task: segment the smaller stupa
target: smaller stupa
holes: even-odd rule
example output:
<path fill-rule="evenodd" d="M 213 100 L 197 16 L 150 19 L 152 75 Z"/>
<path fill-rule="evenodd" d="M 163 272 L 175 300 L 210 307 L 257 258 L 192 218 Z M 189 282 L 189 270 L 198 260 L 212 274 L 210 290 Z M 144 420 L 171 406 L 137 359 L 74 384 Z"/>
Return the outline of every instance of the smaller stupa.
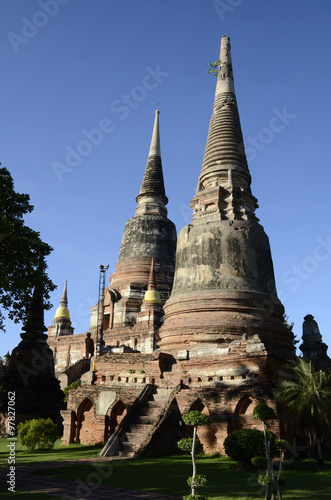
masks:
<path fill-rule="evenodd" d="M 322 340 L 322 336 L 320 333 L 318 325 L 314 318 L 310 313 L 304 317 L 303 328 L 303 333 L 302 337 L 303 343 L 299 347 L 303 354 L 304 358 L 311 361 L 316 369 L 322 369 L 331 368 L 331 360 L 327 354 L 328 347 Z"/>
<path fill-rule="evenodd" d="M 44 333 L 47 329 L 44 325 L 43 287 L 40 279 L 38 278 L 30 304 L 24 328 L 21 336 L 22 340 L 12 352 L 7 372 L 1 381 L 0 390 L 0 412 L 3 416 L 0 430 L 1 434 L 6 434 L 6 416 L 8 408 L 8 392 L 15 392 L 15 427 L 21 422 L 35 418 L 50 418 L 60 426 L 62 421 L 60 410 L 64 408 L 63 397 L 59 381 L 55 378 L 53 353 L 46 341 L 48 336 Z"/>

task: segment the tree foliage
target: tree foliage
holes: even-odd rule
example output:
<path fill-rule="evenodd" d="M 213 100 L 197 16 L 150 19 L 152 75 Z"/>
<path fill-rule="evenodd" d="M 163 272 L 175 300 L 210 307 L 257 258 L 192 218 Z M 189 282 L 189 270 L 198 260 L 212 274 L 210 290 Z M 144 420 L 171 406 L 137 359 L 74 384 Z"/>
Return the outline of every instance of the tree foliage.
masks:
<path fill-rule="evenodd" d="M 28 449 L 32 451 L 36 449 L 39 450 L 48 450 L 52 449 L 57 438 L 58 432 L 58 427 L 50 418 L 46 419 L 39 418 L 41 419 L 32 419 L 18 425 L 18 438 L 22 445 L 26 446 Z"/>
<path fill-rule="evenodd" d="M 215 61 L 217 62 L 209 63 L 209 69 L 207 71 L 208 74 L 212 74 L 216 77 L 218 76 L 220 61 L 220 60 Z"/>
<path fill-rule="evenodd" d="M 7 312 L 9 318 L 17 322 L 25 320 L 28 306 L 31 299 L 37 276 L 42 280 L 46 309 L 51 307 L 48 301 L 50 291 L 54 290 L 55 286 L 46 274 L 47 265 L 45 259 L 51 252 L 52 248 L 41 240 L 39 233 L 26 226 L 24 222 L 24 215 L 32 212 L 33 207 L 30 203 L 30 198 L 28 194 L 15 193 L 13 180 L 7 168 L 0 168 L 0 306 L 2 310 Z M 0 329 L 4 330 L 4 314 L 0 311 Z"/>
<path fill-rule="evenodd" d="M 276 414 L 275 414 L 274 410 L 265 403 L 259 403 L 253 410 L 253 418 L 262 420 L 263 421 L 276 418 Z"/>
<path fill-rule="evenodd" d="M 321 370 L 315 370 L 311 362 L 302 358 L 298 358 L 297 361 L 293 362 L 289 365 L 291 372 L 289 378 L 281 383 L 276 391 L 276 398 L 279 412 L 283 422 L 299 435 L 305 437 L 308 441 L 309 445 L 317 447 L 319 462 L 323 463 L 322 443 L 323 439 L 327 432 L 330 432 L 331 414 L 331 375 Z"/>
<path fill-rule="evenodd" d="M 210 424 L 210 421 L 209 416 L 199 411 L 195 410 L 187 413 L 182 416 L 183 421 L 186 425 L 195 427 L 202 426 Z"/>
<path fill-rule="evenodd" d="M 186 437 L 188 438 L 183 438 L 179 441 L 177 443 L 178 448 L 183 451 L 190 452 L 191 452 L 193 444 L 193 438 L 191 437 Z M 198 438 L 199 437 L 196 437 L 195 446 L 195 450 L 196 454 L 200 453 L 203 451 L 203 447 Z"/>
<path fill-rule="evenodd" d="M 70 391 L 75 389 L 81 386 L 81 380 L 79 379 L 73 382 L 68 386 L 67 386 L 63 389 L 64 397 L 64 402 L 68 402 L 69 393 Z"/>

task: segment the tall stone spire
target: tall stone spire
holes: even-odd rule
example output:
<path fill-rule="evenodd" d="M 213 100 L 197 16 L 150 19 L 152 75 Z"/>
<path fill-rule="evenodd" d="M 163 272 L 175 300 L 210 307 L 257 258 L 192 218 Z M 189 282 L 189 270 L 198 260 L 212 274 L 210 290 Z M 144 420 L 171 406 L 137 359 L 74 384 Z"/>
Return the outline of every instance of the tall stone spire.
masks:
<path fill-rule="evenodd" d="M 159 110 L 156 110 L 152 137 L 146 166 L 139 194 L 136 198 L 137 204 L 135 214 L 126 224 L 123 235 L 116 270 L 110 277 L 110 285 L 112 289 L 117 290 L 121 299 L 114 305 L 114 327 L 135 324 L 137 316 L 140 310 L 149 282 L 151 266 L 155 266 L 153 272 L 154 285 L 160 296 L 162 304 L 169 297 L 172 286 L 175 261 L 176 238 L 176 229 L 173 223 L 167 217 L 167 210 L 166 205 L 168 201 L 165 191 L 161 156 L 159 122 Z"/>
<path fill-rule="evenodd" d="M 161 156 L 159 125 L 159 110 L 155 110 L 155 119 L 151 143 L 146 167 L 140 191 L 136 199 L 138 205 L 136 210 L 136 214 L 147 213 L 164 213 L 165 209 L 165 206 L 168 202 L 165 192 Z"/>
<path fill-rule="evenodd" d="M 214 103 L 205 152 L 196 194 L 191 201 L 193 212 L 192 222 L 182 229 L 178 236 L 174 282 L 172 293 L 164 308 L 165 312 L 164 323 L 160 330 L 160 348 L 164 351 L 173 352 L 187 350 L 193 357 L 203 352 L 202 345 L 209 345 L 208 349 L 227 348 L 231 342 L 244 338 L 258 339 L 259 349 L 263 346 L 279 356 L 285 357 L 293 352 L 291 341 L 294 336 L 284 328 L 283 321 L 284 308 L 277 297 L 269 240 L 254 213 L 257 203 L 256 198 L 252 196 L 250 187 L 251 179 L 246 158 L 234 86 L 229 37 L 222 36 L 220 62 Z"/>

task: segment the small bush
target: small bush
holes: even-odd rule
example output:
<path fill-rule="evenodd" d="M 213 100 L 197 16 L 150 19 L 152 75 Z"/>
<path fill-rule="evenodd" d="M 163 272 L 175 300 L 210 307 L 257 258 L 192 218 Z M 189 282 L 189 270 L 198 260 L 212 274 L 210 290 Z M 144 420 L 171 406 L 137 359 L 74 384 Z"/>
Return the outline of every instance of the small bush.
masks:
<path fill-rule="evenodd" d="M 279 439 L 275 444 L 277 449 L 285 452 L 290 446 L 290 444 L 287 440 L 281 439 Z"/>
<path fill-rule="evenodd" d="M 183 500 L 209 500 L 207 499 L 209 498 L 204 495 L 200 495 L 196 494 L 194 495 L 190 494 L 190 495 L 183 496 Z"/>
<path fill-rule="evenodd" d="M 267 461 L 266 457 L 258 456 L 254 457 L 251 460 L 252 465 L 258 468 L 263 468 L 267 466 Z"/>
<path fill-rule="evenodd" d="M 81 387 L 81 380 L 79 379 L 73 382 L 68 386 L 63 389 L 63 392 L 65 396 L 64 398 L 64 402 L 68 402 L 68 399 L 69 391 L 78 388 L 80 385 Z"/>
<path fill-rule="evenodd" d="M 240 430 L 231 432 L 224 441 L 224 446 L 226 454 L 233 459 L 237 461 L 241 465 L 249 468 L 251 465 L 251 459 L 257 456 L 263 456 L 265 453 L 264 436 L 263 432 L 257 429 L 242 429 Z M 272 458 L 277 455 L 277 450 L 275 446 L 275 436 L 271 431 L 267 431 L 268 440 L 271 440 L 271 445 L 270 449 Z"/>
<path fill-rule="evenodd" d="M 58 428 L 56 424 L 49 418 L 47 419 L 33 419 L 25 422 L 18 425 L 18 438 L 21 444 L 27 447 L 31 451 L 36 449 L 43 450 L 48 450 L 52 449 L 57 438 L 58 432 Z"/>

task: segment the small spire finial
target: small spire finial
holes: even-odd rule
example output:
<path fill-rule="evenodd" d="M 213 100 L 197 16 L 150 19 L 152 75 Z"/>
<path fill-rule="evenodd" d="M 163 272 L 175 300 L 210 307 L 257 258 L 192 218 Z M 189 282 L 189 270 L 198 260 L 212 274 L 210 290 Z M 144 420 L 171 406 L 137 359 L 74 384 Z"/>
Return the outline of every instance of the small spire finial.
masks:
<path fill-rule="evenodd" d="M 68 306 L 67 291 L 67 281 L 65 281 L 65 283 L 63 291 L 60 302 L 61 305 L 66 307 Z"/>
<path fill-rule="evenodd" d="M 155 112 L 155 119 L 152 137 L 149 153 L 149 156 L 153 156 L 155 155 L 161 157 L 160 144 L 159 123 L 159 117 L 160 111 L 157 109 Z"/>
<path fill-rule="evenodd" d="M 215 96 L 221 93 L 227 93 L 229 92 L 235 94 L 232 66 L 230 37 L 223 35 L 221 41 L 218 76 Z"/>
<path fill-rule="evenodd" d="M 156 290 L 155 285 L 155 279 L 154 262 L 154 258 L 152 258 L 150 271 L 148 287 L 148 290 Z"/>

